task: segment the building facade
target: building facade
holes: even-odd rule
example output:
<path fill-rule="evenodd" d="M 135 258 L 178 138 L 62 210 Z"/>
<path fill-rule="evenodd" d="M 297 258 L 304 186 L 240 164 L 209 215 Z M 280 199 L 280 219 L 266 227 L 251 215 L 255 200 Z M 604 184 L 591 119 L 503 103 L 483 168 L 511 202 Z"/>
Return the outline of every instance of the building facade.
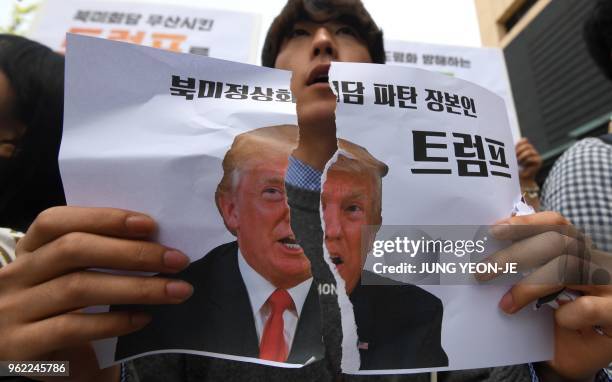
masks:
<path fill-rule="evenodd" d="M 475 0 L 483 45 L 503 49 L 522 135 L 528 137 L 541 153 L 546 164 L 542 176 L 546 176 L 547 170 L 561 153 L 578 139 L 588 136 L 597 136 L 606 133 L 612 112 L 612 85 L 599 70 L 590 57 L 583 38 L 583 25 L 597 0 Z"/>

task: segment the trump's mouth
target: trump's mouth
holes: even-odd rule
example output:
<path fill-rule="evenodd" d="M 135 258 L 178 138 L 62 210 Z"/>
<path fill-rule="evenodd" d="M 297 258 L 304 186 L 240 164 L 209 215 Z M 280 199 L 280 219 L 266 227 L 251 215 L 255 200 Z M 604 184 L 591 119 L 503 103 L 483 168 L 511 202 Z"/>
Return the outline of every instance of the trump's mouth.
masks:
<path fill-rule="evenodd" d="M 302 248 L 293 237 L 289 236 L 288 236 L 277 241 L 287 248 L 294 250 L 301 250 Z"/>
<path fill-rule="evenodd" d="M 330 258 L 333 264 L 338 265 L 339 265 L 343 264 L 343 260 L 340 256 L 332 254 L 330 254 Z"/>

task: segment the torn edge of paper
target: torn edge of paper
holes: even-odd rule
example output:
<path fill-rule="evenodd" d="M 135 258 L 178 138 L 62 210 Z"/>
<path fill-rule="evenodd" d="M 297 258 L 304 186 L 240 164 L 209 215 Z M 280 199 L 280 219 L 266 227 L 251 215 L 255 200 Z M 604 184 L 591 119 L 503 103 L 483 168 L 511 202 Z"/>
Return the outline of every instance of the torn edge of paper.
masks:
<path fill-rule="evenodd" d="M 358 343 L 357 327 L 354 314 L 353 306 L 346 292 L 344 280 L 339 273 L 335 265 L 332 261 L 326 245 L 325 240 L 322 242 L 324 260 L 333 275 L 336 282 L 336 295 L 341 317 L 342 335 L 342 345 L 341 368 L 343 372 L 354 372 L 359 370 L 361 361 L 357 345 Z M 336 163 L 340 155 L 350 158 L 353 158 L 348 152 L 338 149 L 326 164 L 321 179 L 321 195 L 327 178 L 327 174 L 331 166 Z M 325 238 L 325 226 L 322 197 L 319 208 L 321 223 L 322 231 Z"/>

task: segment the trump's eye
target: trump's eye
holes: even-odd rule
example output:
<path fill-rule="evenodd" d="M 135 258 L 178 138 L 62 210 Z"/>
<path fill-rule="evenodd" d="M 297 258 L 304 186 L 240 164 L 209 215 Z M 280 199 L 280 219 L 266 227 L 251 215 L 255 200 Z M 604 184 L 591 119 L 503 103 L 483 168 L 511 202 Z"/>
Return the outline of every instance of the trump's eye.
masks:
<path fill-rule="evenodd" d="M 350 204 L 345 208 L 345 212 L 347 213 L 350 218 L 357 219 L 362 217 L 364 213 L 364 211 L 362 207 L 358 204 Z"/>
<path fill-rule="evenodd" d="M 280 201 L 284 199 L 284 193 L 281 189 L 273 187 L 268 187 L 263 189 L 262 193 L 262 197 L 264 200 L 273 201 Z"/>

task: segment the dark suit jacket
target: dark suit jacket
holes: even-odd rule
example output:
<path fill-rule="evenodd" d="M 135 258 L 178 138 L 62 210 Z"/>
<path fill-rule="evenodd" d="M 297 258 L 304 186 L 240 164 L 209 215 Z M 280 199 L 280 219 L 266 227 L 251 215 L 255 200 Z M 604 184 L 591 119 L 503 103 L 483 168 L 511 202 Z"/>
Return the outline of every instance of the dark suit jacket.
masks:
<path fill-rule="evenodd" d="M 119 338 L 115 355 L 116 360 L 149 351 L 168 349 L 183 349 L 203 351 L 258 358 L 259 354 L 259 347 L 252 310 L 247 291 L 238 267 L 237 242 L 232 242 L 217 247 L 200 260 L 196 261 L 183 271 L 175 275 L 164 275 L 167 277 L 185 280 L 194 286 L 194 293 L 186 302 L 177 305 L 131 306 L 114 306 L 111 310 L 128 309 L 147 312 L 153 316 L 153 321 L 142 330 Z M 303 364 L 311 358 L 320 359 L 324 356 L 317 291 L 313 282 L 302 309 L 287 362 Z"/>
<path fill-rule="evenodd" d="M 448 366 L 448 358 L 441 345 L 441 329 L 443 310 L 442 302 L 435 296 L 417 286 L 392 281 L 364 270 L 362 280 L 366 285 L 360 282 L 350 295 L 350 299 L 353 304 L 358 336 L 360 344 L 361 370 L 400 369 Z"/>

